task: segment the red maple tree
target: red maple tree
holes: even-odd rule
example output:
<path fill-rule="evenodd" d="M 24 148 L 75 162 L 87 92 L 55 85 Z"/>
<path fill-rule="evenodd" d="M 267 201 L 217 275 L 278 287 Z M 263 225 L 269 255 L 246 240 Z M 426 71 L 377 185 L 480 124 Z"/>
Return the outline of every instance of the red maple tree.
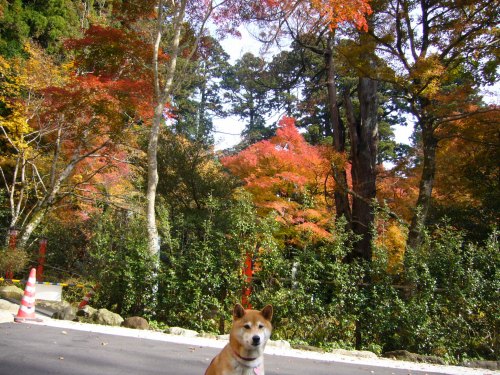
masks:
<path fill-rule="evenodd" d="M 328 240 L 332 236 L 328 230 L 331 218 L 325 196 L 325 189 L 331 190 L 332 179 L 328 179 L 329 163 L 321 148 L 309 145 L 298 131 L 293 118 L 285 117 L 280 120 L 278 129 L 275 136 L 270 139 L 259 142 L 250 146 L 236 155 L 225 157 L 221 160 L 222 164 L 245 182 L 245 188 L 253 194 L 254 201 L 262 214 L 273 212 L 277 214 L 276 218 L 289 230 L 309 235 L 314 239 Z M 300 236 L 288 236 L 299 241 Z"/>

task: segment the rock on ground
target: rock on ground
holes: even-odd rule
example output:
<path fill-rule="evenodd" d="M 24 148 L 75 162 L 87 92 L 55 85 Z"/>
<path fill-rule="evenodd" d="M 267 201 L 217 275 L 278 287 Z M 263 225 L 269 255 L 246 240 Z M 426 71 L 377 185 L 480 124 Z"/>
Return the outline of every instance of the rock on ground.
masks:
<path fill-rule="evenodd" d="M 94 308 L 89 305 L 87 305 L 82 308 L 83 309 L 78 310 L 77 314 L 75 314 L 79 317 L 88 318 L 92 319 L 92 317 L 98 310 Z"/>
<path fill-rule="evenodd" d="M 290 343 L 288 341 L 284 340 L 270 340 L 267 342 L 267 346 L 283 349 L 290 349 L 291 347 Z"/>
<path fill-rule="evenodd" d="M 400 360 L 415 362 L 424 363 L 438 364 L 443 365 L 445 364 L 444 360 L 438 357 L 433 356 L 421 355 L 409 352 L 405 350 L 397 350 L 395 351 L 387 352 L 382 355 L 385 357 Z"/>
<path fill-rule="evenodd" d="M 19 304 L 10 302 L 5 300 L 0 300 L 0 323 L 6 323 L 13 322 L 14 320 L 14 316 L 16 316 L 19 310 Z"/>
<path fill-rule="evenodd" d="M 496 361 L 478 360 L 473 360 L 462 363 L 461 366 L 472 368 L 482 368 L 490 370 L 496 370 L 500 369 L 500 361 Z"/>
<path fill-rule="evenodd" d="M 93 321 L 98 324 L 108 325 L 115 326 L 120 326 L 121 324 L 124 320 L 120 315 L 112 312 L 106 309 L 99 309 L 92 317 Z"/>
<path fill-rule="evenodd" d="M 173 335 L 177 335 L 187 337 L 196 337 L 198 336 L 198 332 L 191 330 L 185 329 L 178 327 L 171 327 L 167 332 Z"/>
<path fill-rule="evenodd" d="M 129 317 L 124 320 L 121 324 L 121 326 L 129 328 L 147 330 L 150 328 L 149 324 L 147 320 L 141 317 L 135 316 L 131 317 Z"/>
<path fill-rule="evenodd" d="M 52 318 L 55 319 L 66 320 L 70 320 L 72 321 L 76 319 L 77 308 L 73 306 L 69 305 L 60 309 L 53 313 Z"/>
<path fill-rule="evenodd" d="M 0 287 L 0 297 L 6 298 L 10 298 L 18 300 L 21 300 L 24 295 L 24 290 L 14 285 L 6 285 L 8 286 L 4 286 Z"/>
<path fill-rule="evenodd" d="M 376 354 L 372 352 L 368 351 L 355 350 L 335 349 L 331 351 L 331 353 L 339 355 L 349 356 L 357 358 L 374 359 L 378 358 Z"/>
<path fill-rule="evenodd" d="M 14 314 L 8 311 L 2 310 L 0 310 L 0 323 L 9 323 L 14 321 Z"/>
<path fill-rule="evenodd" d="M 72 305 L 69 302 L 65 301 L 55 301 L 37 300 L 36 302 L 36 306 L 38 307 L 45 308 L 57 311 L 61 311 L 70 306 Z"/>

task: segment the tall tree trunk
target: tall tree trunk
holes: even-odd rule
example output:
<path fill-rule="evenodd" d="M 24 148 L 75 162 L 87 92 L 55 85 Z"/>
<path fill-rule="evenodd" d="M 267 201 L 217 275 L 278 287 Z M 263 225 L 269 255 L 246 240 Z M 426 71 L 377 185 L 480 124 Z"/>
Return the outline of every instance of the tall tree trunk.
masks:
<path fill-rule="evenodd" d="M 372 203 L 376 196 L 376 165 L 378 145 L 378 127 L 377 114 L 378 110 L 377 89 L 377 81 L 361 76 L 358 83 L 358 95 L 360 107 L 359 118 L 355 118 L 351 102 L 348 94 L 344 95 L 351 142 L 352 179 L 353 183 L 352 212 L 352 228 L 355 234 L 359 235 L 360 239 L 355 242 L 353 257 L 359 257 L 371 262 L 372 254 L 371 242 L 372 238 L 372 230 L 374 218 Z"/>
<path fill-rule="evenodd" d="M 353 232 L 361 237 L 354 244 L 353 252 L 348 257 L 348 262 L 358 257 L 371 263 L 372 257 L 372 249 L 371 245 L 374 216 L 372 201 L 376 196 L 376 166 L 378 143 L 378 130 L 377 113 L 378 109 L 377 90 L 377 81 L 364 77 L 360 77 L 358 83 L 358 94 L 360 109 L 359 117 L 355 116 L 349 93 L 344 92 L 344 99 L 351 143 L 351 155 L 352 167 L 351 171 L 353 186 L 352 220 L 351 224 Z M 358 350 L 362 347 L 363 326 L 359 318 L 356 322 L 355 335 L 355 345 Z M 370 282 L 369 276 L 365 276 L 365 282 Z"/>
<path fill-rule="evenodd" d="M 147 220 L 148 248 L 151 255 L 158 259 L 159 257 L 160 244 L 155 212 L 156 202 L 156 194 L 158 182 L 157 150 L 158 146 L 158 141 L 161 125 L 164 122 L 163 115 L 166 103 L 171 95 L 179 51 L 180 37 L 186 8 L 187 0 L 183 0 L 176 4 L 176 15 L 173 28 L 174 32 L 171 48 L 170 58 L 163 88 L 161 86 L 161 82 L 159 64 L 159 60 L 160 47 L 163 36 L 164 28 L 164 0 L 158 0 L 158 7 L 157 31 L 154 47 L 153 65 L 154 85 L 156 104 L 155 104 L 153 121 L 148 140 L 148 177 L 146 197 L 147 201 Z"/>
<path fill-rule="evenodd" d="M 345 130 L 340 118 L 337 101 L 337 90 L 335 82 L 335 72 L 333 52 L 334 34 L 332 32 L 328 40 L 328 46 L 324 53 L 325 64 L 327 72 L 327 81 L 326 83 L 328 95 L 328 105 L 330 126 L 333 132 L 333 146 L 335 151 L 342 153 L 345 151 Z M 347 191 L 347 178 L 345 169 L 343 165 L 332 165 L 336 187 L 334 197 L 337 217 L 345 217 L 349 224 L 351 221 L 351 213 Z"/>
<path fill-rule="evenodd" d="M 411 222 L 407 244 L 407 247 L 414 249 L 421 245 L 424 227 L 428 216 L 429 210 L 431 204 L 432 192 L 435 177 L 436 167 L 436 154 L 438 141 L 434 133 L 434 128 L 432 120 L 426 120 L 424 117 L 419 123 L 422 133 L 423 159 L 423 168 L 419 186 L 419 193 L 416 205 L 416 210 Z"/>
<path fill-rule="evenodd" d="M 163 119 L 162 115 L 164 106 L 160 104 L 155 107 L 153 122 L 150 132 L 148 142 L 148 152 L 147 156 L 148 160 L 148 180 L 146 196 L 147 202 L 147 222 L 148 244 L 149 251 L 153 256 L 157 256 L 159 254 L 160 244 L 158 231 L 156 223 L 156 216 L 155 212 L 156 200 L 156 193 L 158 182 L 157 150 L 160 127 Z"/>

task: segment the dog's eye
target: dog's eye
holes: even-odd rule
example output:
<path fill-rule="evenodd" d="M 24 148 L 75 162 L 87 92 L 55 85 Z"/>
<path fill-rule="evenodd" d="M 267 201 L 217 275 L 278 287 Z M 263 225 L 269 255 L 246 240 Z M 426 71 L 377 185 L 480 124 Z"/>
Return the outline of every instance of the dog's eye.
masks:
<path fill-rule="evenodd" d="M 263 324 L 259 324 L 258 328 L 261 329 L 265 328 L 264 327 L 264 325 Z"/>
<path fill-rule="evenodd" d="M 247 324 L 244 325 L 245 330 L 246 329 L 250 329 L 251 327 L 251 325 L 247 323 Z"/>

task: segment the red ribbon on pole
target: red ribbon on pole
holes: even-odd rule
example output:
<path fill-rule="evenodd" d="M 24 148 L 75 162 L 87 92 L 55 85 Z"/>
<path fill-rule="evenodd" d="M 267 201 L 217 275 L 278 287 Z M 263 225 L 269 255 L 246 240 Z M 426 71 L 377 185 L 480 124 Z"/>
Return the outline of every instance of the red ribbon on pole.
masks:
<path fill-rule="evenodd" d="M 17 241 L 17 237 L 19 232 L 17 228 L 15 227 L 10 227 L 9 230 L 9 249 L 13 251 L 16 247 Z M 8 279 L 13 279 L 14 277 L 13 271 L 9 269 L 6 270 L 5 278 Z"/>
<path fill-rule="evenodd" d="M 46 258 L 47 239 L 43 237 L 40 240 L 39 252 L 39 256 L 37 270 L 38 279 L 43 282 L 43 274 L 44 266 Z"/>

